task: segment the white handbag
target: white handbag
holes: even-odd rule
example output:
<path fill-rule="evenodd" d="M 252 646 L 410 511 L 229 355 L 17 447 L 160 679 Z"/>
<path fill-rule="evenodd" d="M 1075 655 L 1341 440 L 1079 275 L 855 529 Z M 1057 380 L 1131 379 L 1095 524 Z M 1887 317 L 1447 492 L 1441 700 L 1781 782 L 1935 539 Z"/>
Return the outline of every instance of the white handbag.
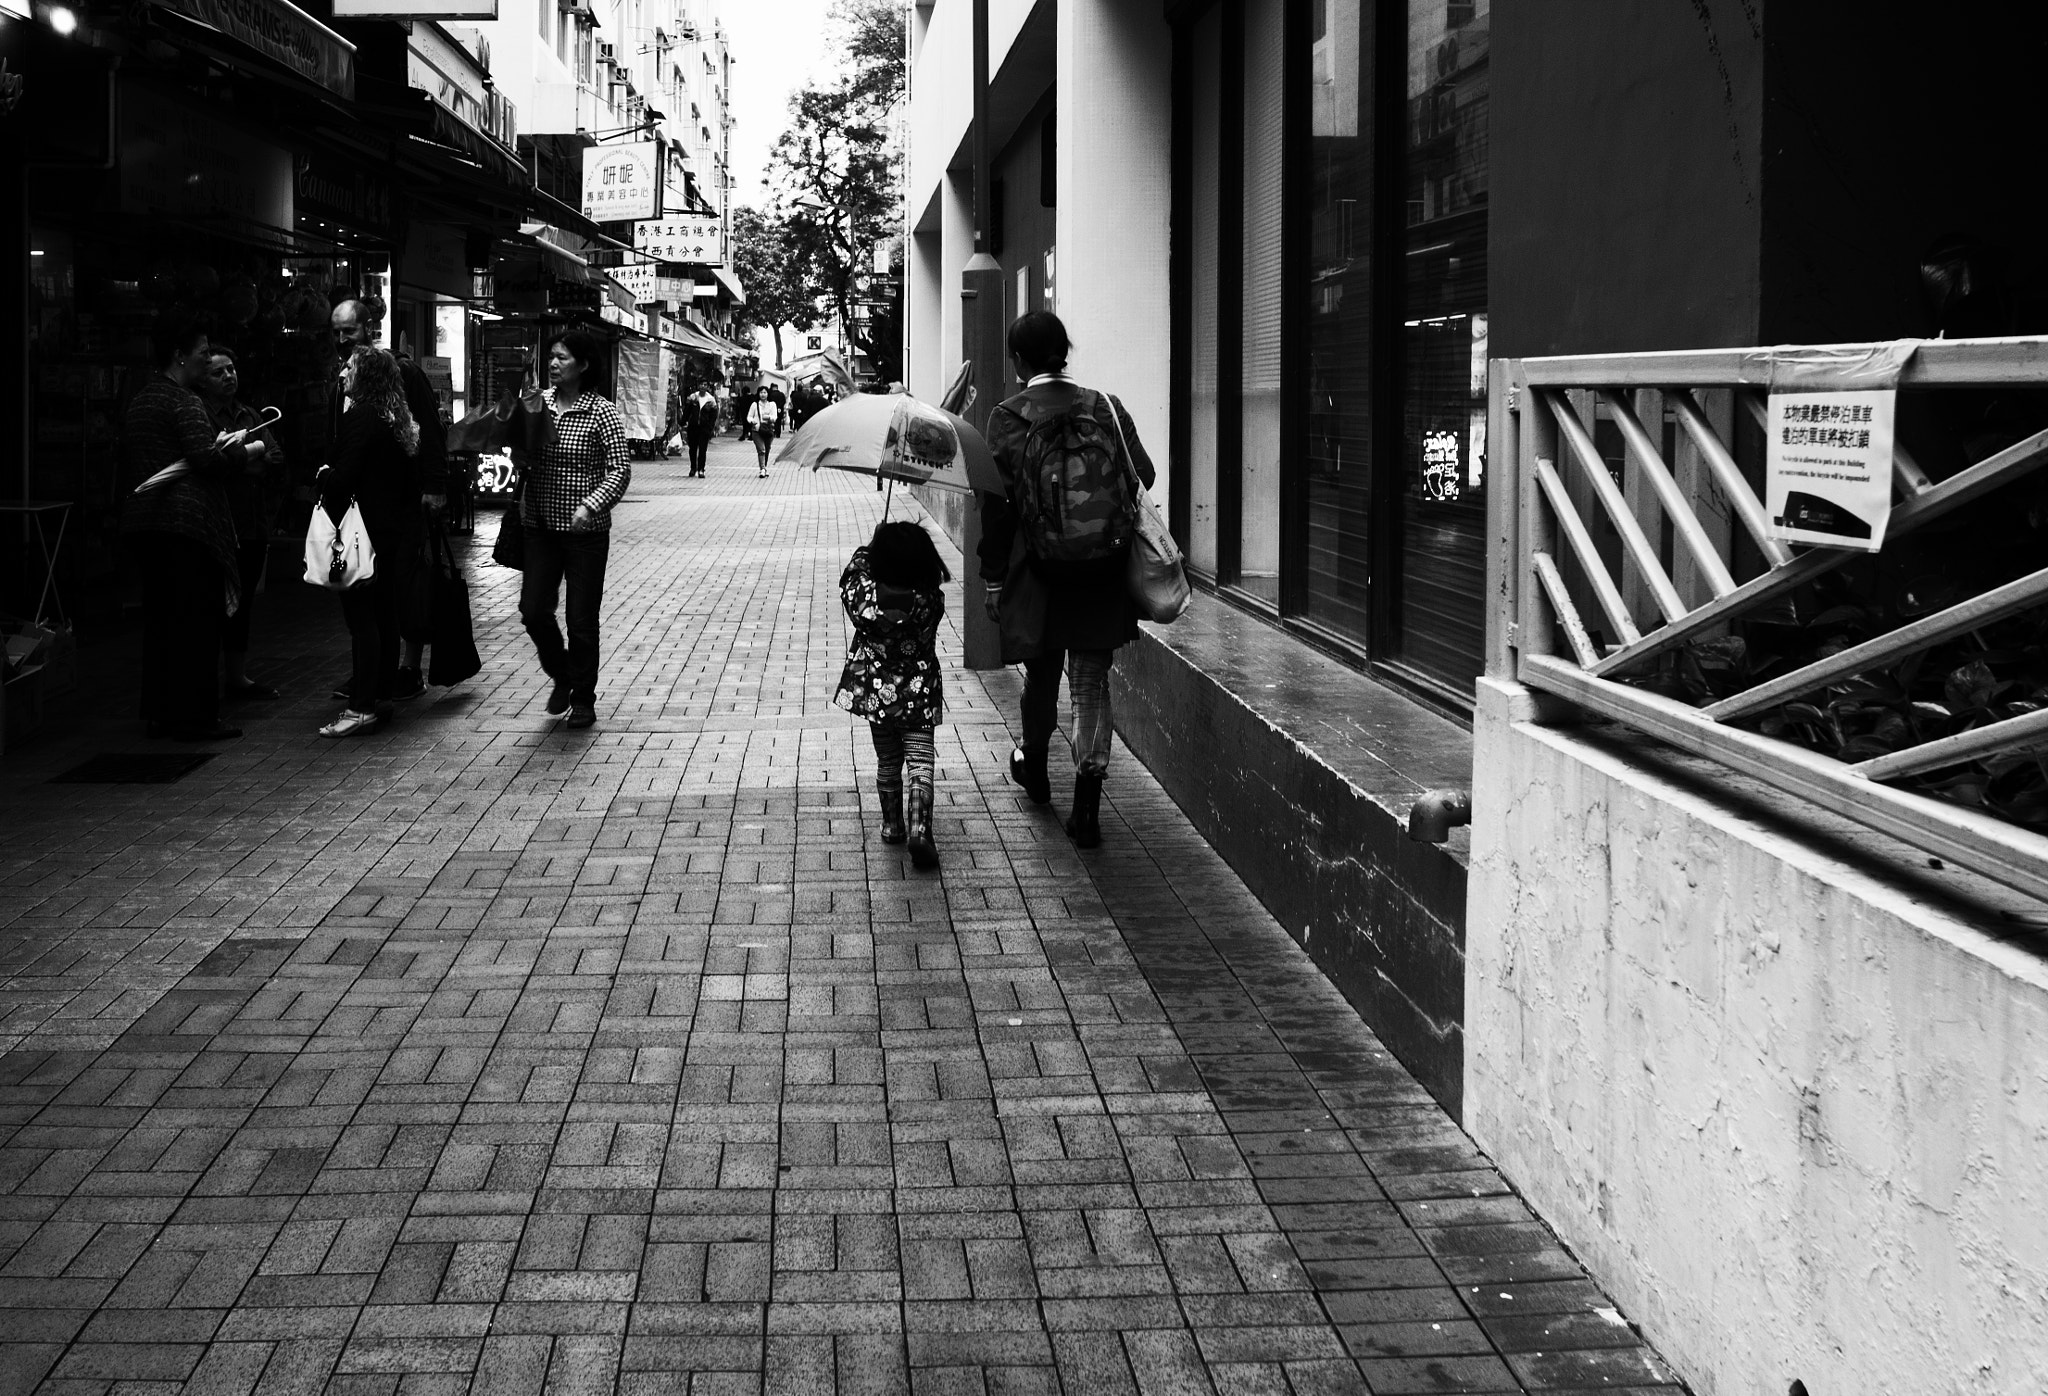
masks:
<path fill-rule="evenodd" d="M 331 590 L 345 591 L 375 576 L 375 555 L 358 505 L 352 502 L 339 525 L 335 524 L 324 507 L 314 506 L 305 542 L 305 582 Z"/>

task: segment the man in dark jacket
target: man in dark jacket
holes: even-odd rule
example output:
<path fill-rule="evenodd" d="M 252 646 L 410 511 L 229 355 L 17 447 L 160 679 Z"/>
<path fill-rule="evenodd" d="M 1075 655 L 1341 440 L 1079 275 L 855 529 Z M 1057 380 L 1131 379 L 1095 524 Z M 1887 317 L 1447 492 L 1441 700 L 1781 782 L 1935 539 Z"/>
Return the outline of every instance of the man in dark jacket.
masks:
<path fill-rule="evenodd" d="M 701 479 L 706 476 L 709 444 L 716 434 L 719 415 L 719 405 L 708 384 L 701 381 L 686 400 L 683 411 L 683 427 L 689 454 L 689 476 Z"/>

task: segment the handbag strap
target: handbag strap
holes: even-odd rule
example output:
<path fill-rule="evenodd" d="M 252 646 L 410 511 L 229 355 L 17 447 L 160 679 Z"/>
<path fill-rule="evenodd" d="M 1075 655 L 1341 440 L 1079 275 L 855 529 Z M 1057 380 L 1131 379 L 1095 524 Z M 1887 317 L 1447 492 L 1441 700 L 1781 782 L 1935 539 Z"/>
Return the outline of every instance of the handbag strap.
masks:
<path fill-rule="evenodd" d="M 1103 398 L 1109 406 L 1113 425 L 1119 440 L 1124 470 L 1134 490 L 1134 513 L 1136 496 L 1147 492 L 1141 476 L 1136 472 L 1134 459 L 1121 423 L 1122 412 L 1119 404 L 1112 394 L 1102 393 Z"/>

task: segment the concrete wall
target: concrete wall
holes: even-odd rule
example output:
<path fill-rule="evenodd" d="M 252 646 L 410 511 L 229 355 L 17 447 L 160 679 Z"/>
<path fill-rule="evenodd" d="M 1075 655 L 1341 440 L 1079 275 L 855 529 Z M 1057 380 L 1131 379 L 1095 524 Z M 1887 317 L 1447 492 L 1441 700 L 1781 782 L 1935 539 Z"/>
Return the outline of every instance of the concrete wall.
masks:
<path fill-rule="evenodd" d="M 1764 41 L 1756 22 L 1762 0 L 1694 0 L 1690 3 L 1643 3 L 1639 0 L 1546 0 L 1495 5 L 1491 48 L 1489 285 L 1491 354 L 1502 357 L 1756 344 L 1760 296 L 1759 243 L 1762 210 Z"/>
<path fill-rule="evenodd" d="M 1199 593 L 1189 612 L 1169 628 L 1146 627 L 1139 641 L 1120 650 L 1112 676 L 1117 733 L 1279 921 L 1296 937 L 1384 1042 L 1447 1110 L 1458 1111 L 1464 1058 L 1465 830 L 1456 830 L 1449 846 L 1415 843 L 1406 836 L 1407 809 L 1428 788 L 1464 785 L 1471 769 L 1471 738 L 1461 727 L 1235 608 Z"/>
<path fill-rule="evenodd" d="M 2040 1393 L 2048 1368 L 2048 971 L 2037 938 L 2003 915 L 2024 904 L 1856 831 L 1790 823 L 1783 803 L 1700 783 L 1685 763 L 1572 729 L 1533 726 L 1522 689 L 1482 680 L 1473 766 L 1479 772 L 1467 924 L 1465 1126 L 1702 1396 L 1784 1392 L 1795 1378 L 1816 1396 L 1844 1393 Z"/>

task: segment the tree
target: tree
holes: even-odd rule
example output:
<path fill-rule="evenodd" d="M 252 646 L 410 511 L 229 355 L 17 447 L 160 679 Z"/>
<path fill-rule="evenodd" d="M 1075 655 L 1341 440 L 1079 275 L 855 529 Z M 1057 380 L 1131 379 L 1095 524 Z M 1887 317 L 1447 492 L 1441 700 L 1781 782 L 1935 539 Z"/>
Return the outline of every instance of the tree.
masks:
<path fill-rule="evenodd" d="M 855 306 L 866 299 L 858 283 L 869 275 L 875 246 L 895 240 L 900 229 L 901 150 L 895 137 L 896 119 L 906 89 L 907 57 L 902 8 L 896 0 L 835 0 L 828 20 L 848 61 L 837 77 L 795 94 L 791 101 L 792 124 L 775 146 L 771 160 L 784 205 L 789 247 L 806 260 L 822 306 L 845 327 L 854 344 L 884 379 L 901 378 L 900 304 L 882 308 L 864 323 L 855 317 Z"/>
<path fill-rule="evenodd" d="M 735 319 L 742 325 L 769 329 L 774 339 L 777 369 L 785 365 L 781 328 L 808 329 L 818 323 L 823 289 L 816 280 L 816 258 L 793 238 L 788 221 L 778 210 L 735 209 L 733 224 L 734 269 L 746 291 L 746 303 L 736 309 Z"/>

